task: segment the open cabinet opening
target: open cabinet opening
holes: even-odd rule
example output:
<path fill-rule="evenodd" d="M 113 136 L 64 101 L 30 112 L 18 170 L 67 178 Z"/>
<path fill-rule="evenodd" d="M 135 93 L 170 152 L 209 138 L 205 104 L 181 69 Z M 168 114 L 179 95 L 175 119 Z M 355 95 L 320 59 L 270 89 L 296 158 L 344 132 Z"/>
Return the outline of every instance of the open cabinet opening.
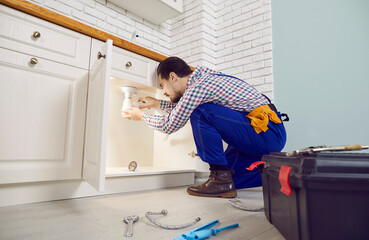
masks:
<path fill-rule="evenodd" d="M 125 86 L 136 87 L 137 94 L 132 96 L 133 106 L 138 106 L 137 98 L 149 96 L 159 99 L 167 99 L 156 86 L 155 61 L 112 47 L 112 39 L 105 43 L 93 39 L 90 67 L 88 98 L 86 119 L 83 179 L 100 192 L 105 190 L 106 178 L 110 178 L 108 182 L 121 181 L 117 186 L 122 186 L 121 192 L 131 190 L 131 185 L 124 185 L 125 182 L 133 181 L 140 184 L 141 189 L 149 189 L 184 185 L 193 183 L 193 178 L 196 167 L 196 160 L 191 153 L 196 152 L 191 127 L 189 122 L 178 131 L 169 135 L 162 133 L 147 126 L 145 122 L 125 119 L 121 117 L 121 110 L 125 96 L 121 88 Z M 138 168 L 134 171 L 130 171 L 128 167 L 132 161 L 138 162 Z M 143 110 L 156 114 L 164 114 L 153 109 Z"/>
<path fill-rule="evenodd" d="M 137 89 L 137 93 L 132 96 L 132 104 L 135 108 L 139 106 L 138 99 L 142 97 L 149 96 L 160 99 L 165 99 L 160 89 L 140 84 L 127 80 L 111 77 L 110 82 L 109 105 L 108 128 L 106 162 L 106 177 L 157 174 L 195 170 L 195 165 L 194 160 L 187 154 L 194 150 L 191 127 L 187 126 L 182 130 L 170 136 L 159 132 L 147 126 L 145 122 L 141 121 L 135 121 L 122 118 L 120 112 L 125 95 L 120 88 L 124 86 L 132 86 Z M 146 109 L 144 111 L 154 114 L 163 114 L 162 110 Z M 139 166 L 133 171 L 129 170 L 129 165 L 134 160 Z"/>

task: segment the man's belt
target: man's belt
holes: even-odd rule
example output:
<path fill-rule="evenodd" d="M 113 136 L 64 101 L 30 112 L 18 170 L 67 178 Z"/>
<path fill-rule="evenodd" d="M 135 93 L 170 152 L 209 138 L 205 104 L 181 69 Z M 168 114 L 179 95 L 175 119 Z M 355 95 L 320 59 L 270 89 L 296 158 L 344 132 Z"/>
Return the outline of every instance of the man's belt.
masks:
<path fill-rule="evenodd" d="M 289 116 L 285 113 L 280 113 L 281 117 L 281 120 L 285 122 L 289 121 Z M 277 113 L 278 111 L 274 104 L 268 104 L 268 105 L 271 109 L 273 111 Z"/>
<path fill-rule="evenodd" d="M 277 109 L 274 104 L 268 104 L 268 105 L 272 111 L 277 112 L 278 112 Z"/>

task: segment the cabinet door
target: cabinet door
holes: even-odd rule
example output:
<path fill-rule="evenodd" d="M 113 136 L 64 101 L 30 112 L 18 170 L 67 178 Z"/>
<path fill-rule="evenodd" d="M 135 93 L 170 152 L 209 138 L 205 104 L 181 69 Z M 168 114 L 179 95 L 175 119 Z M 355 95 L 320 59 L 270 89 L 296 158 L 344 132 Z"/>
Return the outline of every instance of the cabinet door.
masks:
<path fill-rule="evenodd" d="M 0 48 L 0 110 L 1 114 L 0 121 L 0 183 L 12 183 L 42 181 L 72 179 L 81 179 L 83 145 L 85 114 L 88 75 L 88 71 L 43 59 L 5 49 Z M 33 58 L 33 64 L 29 61 Z"/>
<path fill-rule="evenodd" d="M 86 127 L 85 148 L 83 177 L 87 182 L 100 191 L 104 191 L 105 179 L 106 153 L 107 143 L 108 120 L 109 98 L 111 66 L 112 52 L 112 40 L 108 40 L 99 52 L 105 56 L 96 61 L 90 72 L 88 95 L 87 112 Z"/>

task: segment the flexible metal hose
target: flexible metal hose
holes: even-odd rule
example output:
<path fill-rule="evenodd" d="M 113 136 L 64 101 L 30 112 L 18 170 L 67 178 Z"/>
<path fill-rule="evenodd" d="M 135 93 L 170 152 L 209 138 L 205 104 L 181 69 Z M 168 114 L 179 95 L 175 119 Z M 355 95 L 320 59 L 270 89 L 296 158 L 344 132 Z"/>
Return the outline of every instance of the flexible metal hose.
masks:
<path fill-rule="evenodd" d="M 228 200 L 228 201 L 233 207 L 246 211 L 256 212 L 264 210 L 264 207 L 258 208 L 251 208 L 244 205 L 239 198 L 235 198 L 235 199 Z"/>
<path fill-rule="evenodd" d="M 164 209 L 162 211 L 158 212 L 150 212 L 150 211 L 145 213 L 145 216 L 155 225 L 165 229 L 173 230 L 185 228 L 193 225 L 200 221 L 202 219 L 199 217 L 194 220 L 194 221 L 179 225 L 168 225 L 162 224 L 153 219 L 151 215 L 164 215 L 164 216 L 168 214 L 168 211 Z"/>

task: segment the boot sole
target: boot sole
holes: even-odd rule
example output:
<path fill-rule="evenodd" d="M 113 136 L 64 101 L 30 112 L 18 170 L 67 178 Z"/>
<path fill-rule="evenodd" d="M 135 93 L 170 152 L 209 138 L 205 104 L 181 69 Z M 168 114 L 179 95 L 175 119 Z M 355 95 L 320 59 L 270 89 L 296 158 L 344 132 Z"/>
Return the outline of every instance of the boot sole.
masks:
<path fill-rule="evenodd" d="M 203 193 L 199 193 L 191 191 L 188 189 L 187 188 L 187 193 L 194 196 L 209 197 L 214 197 L 229 198 L 233 198 L 237 197 L 237 191 L 232 191 L 223 193 L 209 194 Z"/>

